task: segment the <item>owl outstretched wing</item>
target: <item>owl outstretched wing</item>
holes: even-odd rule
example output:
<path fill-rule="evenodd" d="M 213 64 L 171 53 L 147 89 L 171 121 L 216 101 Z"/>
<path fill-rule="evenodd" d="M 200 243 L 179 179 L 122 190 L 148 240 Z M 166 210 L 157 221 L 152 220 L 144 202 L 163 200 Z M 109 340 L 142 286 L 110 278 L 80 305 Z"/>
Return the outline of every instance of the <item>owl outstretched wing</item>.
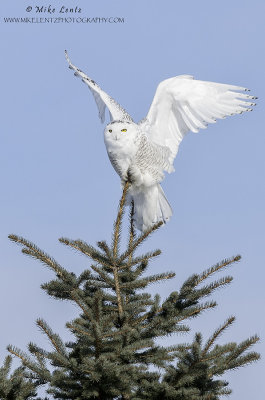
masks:
<path fill-rule="evenodd" d="M 107 106 L 110 116 L 111 121 L 116 120 L 120 120 L 124 121 L 133 122 L 131 116 L 111 97 L 98 86 L 95 81 L 90 78 L 83 72 L 81 70 L 71 63 L 70 59 L 69 59 L 67 51 L 65 50 L 66 59 L 69 65 L 69 68 L 75 71 L 74 75 L 81 78 L 84 83 L 87 84 L 92 93 L 98 108 L 99 113 L 99 117 L 103 123 L 105 119 L 105 110 Z"/>
<path fill-rule="evenodd" d="M 170 163 L 172 163 L 177 153 L 179 145 L 186 133 L 190 131 L 197 132 L 201 129 L 205 129 L 209 123 L 214 123 L 217 119 L 251 110 L 251 106 L 256 105 L 252 101 L 257 98 L 241 92 L 249 90 L 242 87 L 205 81 L 195 80 L 191 75 L 183 75 L 165 80 L 158 85 L 152 104 L 146 117 L 141 124 L 151 140 L 160 145 L 169 147 L 171 151 Z"/>

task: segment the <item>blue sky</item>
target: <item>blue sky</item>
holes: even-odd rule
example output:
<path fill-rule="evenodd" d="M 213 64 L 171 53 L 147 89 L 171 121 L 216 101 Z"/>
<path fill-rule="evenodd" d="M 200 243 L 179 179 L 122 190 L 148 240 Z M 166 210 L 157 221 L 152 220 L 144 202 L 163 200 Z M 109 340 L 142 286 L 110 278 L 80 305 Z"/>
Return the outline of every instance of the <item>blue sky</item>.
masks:
<path fill-rule="evenodd" d="M 36 262 L 20 254 L 19 249 L 6 238 L 9 233 L 15 233 L 31 240 L 52 255 L 66 267 L 78 273 L 88 266 L 87 260 L 72 253 L 56 241 L 60 237 L 80 238 L 92 244 L 101 239 L 109 239 L 120 193 L 119 179 L 109 163 L 103 141 L 103 127 L 98 119 L 96 106 L 90 92 L 68 69 L 64 56 L 65 48 L 74 63 L 96 81 L 121 104 L 137 121 L 145 116 L 151 103 L 156 87 L 161 80 L 180 74 L 191 74 L 200 79 L 249 87 L 254 95 L 259 96 L 258 105 L 253 112 L 220 121 L 203 132 L 188 135 L 182 143 L 175 164 L 176 173 L 166 176 L 163 187 L 174 211 L 173 219 L 146 244 L 147 249 L 161 248 L 163 253 L 153 265 L 153 271 L 174 270 L 177 277 L 169 283 L 151 288 L 163 297 L 176 288 L 192 273 L 199 272 L 224 258 L 240 253 L 244 259 L 229 271 L 235 279 L 231 286 L 214 294 L 220 307 L 205 314 L 191 324 L 193 330 L 201 330 L 206 336 L 231 315 L 236 315 L 237 321 L 221 340 L 225 342 L 244 339 L 255 333 L 265 337 L 264 312 L 264 222 L 264 144 L 263 120 L 264 110 L 264 25 L 265 3 L 261 1 L 190 1 L 180 2 L 175 0 L 143 1 L 100 0 L 96 2 L 78 1 L 74 5 L 80 7 L 82 17 L 122 17 L 125 23 L 85 23 L 68 21 L 57 23 L 5 23 L 5 17 L 74 17 L 58 13 L 61 7 L 74 6 L 71 1 L 57 2 L 14 1 L 1 3 L 0 24 L 1 108 L 0 171 L 1 186 L 0 231 L 1 285 L 0 289 L 1 319 L 0 356 L 2 360 L 6 353 L 5 346 L 10 343 L 24 349 L 29 341 L 48 346 L 33 322 L 40 316 L 66 339 L 70 337 L 63 324 L 75 316 L 77 311 L 72 305 L 50 299 L 39 288 L 40 284 L 52 278 L 52 273 Z M 264 398 L 264 360 L 256 364 L 226 375 L 233 390 L 232 399 Z M 36 14 L 36 6 L 51 4 L 56 10 L 54 14 Z M 188 336 L 169 339 L 174 342 L 189 340 Z M 264 340 L 255 349 L 263 353 Z M 31 5 L 32 11 L 25 11 Z"/>

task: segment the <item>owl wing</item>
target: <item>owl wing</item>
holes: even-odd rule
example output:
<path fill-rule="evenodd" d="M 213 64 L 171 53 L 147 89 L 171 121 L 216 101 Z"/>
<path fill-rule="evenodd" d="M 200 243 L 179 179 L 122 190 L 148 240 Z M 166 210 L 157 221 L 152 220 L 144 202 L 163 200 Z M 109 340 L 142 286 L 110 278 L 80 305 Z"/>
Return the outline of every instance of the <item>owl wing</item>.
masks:
<path fill-rule="evenodd" d="M 81 78 L 84 83 L 87 84 L 92 93 L 98 108 L 99 113 L 99 117 L 103 123 L 105 119 L 105 113 L 106 105 L 109 111 L 111 121 L 116 120 L 120 120 L 124 121 L 133 122 L 131 116 L 111 97 L 98 86 L 95 81 L 90 78 L 83 72 L 71 63 L 70 59 L 69 59 L 67 51 L 65 50 L 66 59 L 69 65 L 69 68 L 75 71 L 74 75 Z"/>
<path fill-rule="evenodd" d="M 181 75 L 161 82 L 158 86 L 152 103 L 146 118 L 140 124 L 145 130 L 151 140 L 160 145 L 169 147 L 171 151 L 170 163 L 172 163 L 177 153 L 179 145 L 186 133 L 190 131 L 197 132 L 201 129 L 205 129 L 209 123 L 214 123 L 217 119 L 251 110 L 251 106 L 256 104 L 248 101 L 257 98 L 241 92 L 249 90 L 242 87 L 205 81 L 195 80 L 192 76 L 186 75 Z"/>

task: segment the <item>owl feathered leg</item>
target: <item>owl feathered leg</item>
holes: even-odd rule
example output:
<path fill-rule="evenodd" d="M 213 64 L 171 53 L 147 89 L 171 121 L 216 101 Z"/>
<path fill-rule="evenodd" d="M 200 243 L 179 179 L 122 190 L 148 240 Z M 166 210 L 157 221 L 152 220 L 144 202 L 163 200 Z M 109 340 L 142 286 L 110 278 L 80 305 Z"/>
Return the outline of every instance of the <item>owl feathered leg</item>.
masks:
<path fill-rule="evenodd" d="M 129 190 L 129 195 L 128 202 L 133 200 L 134 204 L 134 217 L 133 217 L 136 228 L 143 232 L 159 221 L 163 221 L 165 223 L 169 220 L 172 215 L 172 210 L 160 185 L 155 183 L 154 185 L 147 187 L 139 187 L 132 185 Z"/>

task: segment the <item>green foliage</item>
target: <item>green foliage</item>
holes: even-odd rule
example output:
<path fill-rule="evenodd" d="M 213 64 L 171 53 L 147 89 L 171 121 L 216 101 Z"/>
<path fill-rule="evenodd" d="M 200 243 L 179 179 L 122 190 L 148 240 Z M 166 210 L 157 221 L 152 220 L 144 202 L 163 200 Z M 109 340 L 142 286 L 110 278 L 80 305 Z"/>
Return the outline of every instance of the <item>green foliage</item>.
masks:
<path fill-rule="evenodd" d="M 23 238 L 10 234 L 10 239 L 22 246 L 22 252 L 39 260 L 56 274 L 54 279 L 41 286 L 52 297 L 73 302 L 80 310 L 79 316 L 65 325 L 72 332 L 74 339 L 71 343 L 63 343 L 58 334 L 54 333 L 45 321 L 37 319 L 37 325 L 50 341 L 51 351 L 45 350 L 33 343 L 28 344 L 29 355 L 12 346 L 7 347 L 9 351 L 21 359 L 24 379 L 29 378 L 37 385 L 47 383 L 48 387 L 47 393 L 56 399 L 98 399 L 105 400 L 122 399 L 139 400 L 143 399 L 214 400 L 230 393 L 227 382 L 220 380 L 220 376 L 225 372 L 258 360 L 259 354 L 247 350 L 259 339 L 255 336 L 239 344 L 231 343 L 220 346 L 215 341 L 234 322 L 234 317 L 229 318 L 203 345 L 201 334 L 197 333 L 192 344 L 178 344 L 174 346 L 164 346 L 157 344 L 157 338 L 190 331 L 186 323 L 206 310 L 216 307 L 216 302 L 205 299 L 219 289 L 230 284 L 232 277 L 227 276 L 208 283 L 209 278 L 239 260 L 240 256 L 224 260 L 200 274 L 195 274 L 185 281 L 178 291 L 173 291 L 163 302 L 158 295 L 152 296 L 144 290 L 151 284 L 174 278 L 175 273 L 171 272 L 147 276 L 146 272 L 151 260 L 161 254 L 159 250 L 135 256 L 135 252 L 146 239 L 161 226 L 160 222 L 139 236 L 135 234 L 132 221 L 133 211 L 132 207 L 129 237 L 126 251 L 120 251 L 121 227 L 125 201 L 129 183 L 126 183 L 114 227 L 111 245 L 103 241 L 97 243 L 97 249 L 81 240 L 59 239 L 61 243 L 90 258 L 92 262 L 90 269 L 82 272 L 79 276 L 67 270 L 35 245 Z M 160 372 L 151 372 L 150 366 L 156 367 Z"/>
<path fill-rule="evenodd" d="M 22 400 L 31 399 L 36 397 L 36 390 L 37 384 L 26 378 L 25 367 L 20 367 L 14 370 L 13 373 L 10 373 L 12 360 L 12 358 L 9 354 L 5 359 L 3 365 L 0 369 L 0 400 Z"/>

